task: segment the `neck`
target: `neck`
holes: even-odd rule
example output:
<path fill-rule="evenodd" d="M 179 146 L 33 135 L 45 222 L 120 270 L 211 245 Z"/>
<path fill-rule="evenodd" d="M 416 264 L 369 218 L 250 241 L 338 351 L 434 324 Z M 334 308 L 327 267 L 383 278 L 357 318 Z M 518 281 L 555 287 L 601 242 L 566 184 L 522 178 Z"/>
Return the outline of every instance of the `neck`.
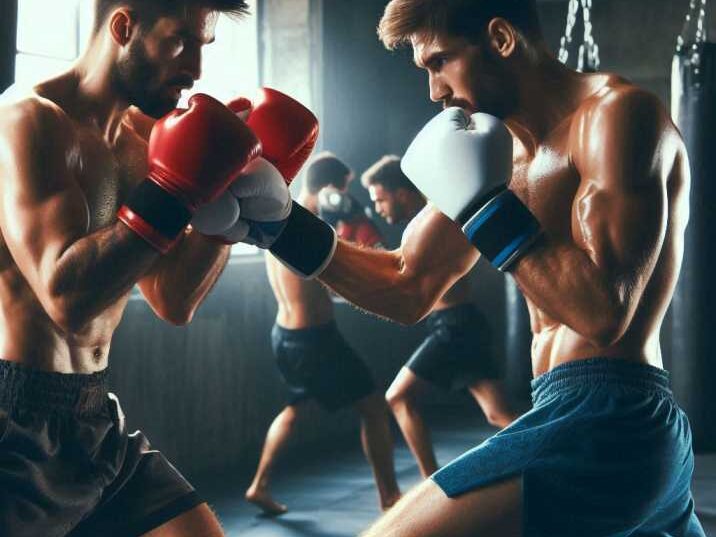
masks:
<path fill-rule="evenodd" d="M 595 90 L 596 81 L 593 77 L 579 73 L 565 66 L 544 49 L 536 50 L 533 59 L 526 60 L 517 72 L 515 87 L 519 88 L 516 108 L 505 118 L 505 122 L 515 136 L 521 140 L 528 151 L 535 150 L 541 141 L 563 120 L 573 112 L 584 98 Z"/>
<path fill-rule="evenodd" d="M 84 121 L 94 124 L 103 134 L 106 139 L 113 139 L 124 116 L 130 104 L 126 99 L 118 95 L 112 83 L 111 76 L 112 69 L 116 59 L 116 52 L 109 38 L 100 34 L 93 37 L 90 45 L 80 58 L 76 62 L 68 75 L 74 82 L 74 108 L 77 115 Z"/>

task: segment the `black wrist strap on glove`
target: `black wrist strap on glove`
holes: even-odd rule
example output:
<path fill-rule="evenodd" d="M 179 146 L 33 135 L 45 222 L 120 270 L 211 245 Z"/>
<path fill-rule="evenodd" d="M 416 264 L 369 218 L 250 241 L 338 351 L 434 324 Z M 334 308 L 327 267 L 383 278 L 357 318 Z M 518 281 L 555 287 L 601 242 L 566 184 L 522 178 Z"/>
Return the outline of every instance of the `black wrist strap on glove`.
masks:
<path fill-rule="evenodd" d="M 126 203 L 121 207 L 118 213 L 118 218 L 162 253 L 166 253 L 176 241 L 191 219 L 192 213 L 180 200 L 149 179 L 145 180 L 135 187 Z"/>
<path fill-rule="evenodd" d="M 331 260 L 337 244 L 337 239 L 334 229 L 298 203 L 293 201 L 292 210 L 284 229 L 277 239 L 270 248 L 269 251 L 289 268 L 304 278 L 310 279 L 320 274 Z"/>

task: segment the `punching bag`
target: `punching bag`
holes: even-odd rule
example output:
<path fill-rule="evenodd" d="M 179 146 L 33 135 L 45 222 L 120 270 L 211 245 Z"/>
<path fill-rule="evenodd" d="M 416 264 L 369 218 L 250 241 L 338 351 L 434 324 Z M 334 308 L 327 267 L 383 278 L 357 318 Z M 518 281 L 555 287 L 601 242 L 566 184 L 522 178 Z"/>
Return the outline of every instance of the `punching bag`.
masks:
<path fill-rule="evenodd" d="M 688 415 L 694 436 L 694 450 L 698 452 L 716 452 L 716 392 L 713 386 L 716 379 L 716 360 L 712 352 L 713 338 L 716 333 L 716 211 L 716 84 L 716 43 L 706 42 L 704 33 L 697 33 L 697 39 L 687 42 L 681 37 L 672 68 L 672 116 L 686 143 L 691 168 L 690 219 L 686 232 L 683 265 L 672 305 L 672 330 L 671 361 L 672 385 L 676 398 Z"/>

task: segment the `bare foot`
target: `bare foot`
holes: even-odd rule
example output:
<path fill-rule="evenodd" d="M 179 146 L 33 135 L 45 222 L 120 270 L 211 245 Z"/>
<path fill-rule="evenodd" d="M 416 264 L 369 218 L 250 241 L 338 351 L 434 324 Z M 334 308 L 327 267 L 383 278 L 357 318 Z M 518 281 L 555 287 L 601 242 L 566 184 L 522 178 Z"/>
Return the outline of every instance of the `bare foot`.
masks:
<path fill-rule="evenodd" d="M 383 512 L 386 512 L 398 502 L 402 497 L 400 493 L 396 493 L 396 494 L 387 498 L 381 500 L 381 508 Z"/>
<path fill-rule="evenodd" d="M 267 491 L 261 490 L 252 487 L 247 490 L 245 497 L 246 500 L 260 508 L 266 515 L 273 516 L 278 516 L 287 512 L 287 508 L 286 506 L 275 501 Z"/>

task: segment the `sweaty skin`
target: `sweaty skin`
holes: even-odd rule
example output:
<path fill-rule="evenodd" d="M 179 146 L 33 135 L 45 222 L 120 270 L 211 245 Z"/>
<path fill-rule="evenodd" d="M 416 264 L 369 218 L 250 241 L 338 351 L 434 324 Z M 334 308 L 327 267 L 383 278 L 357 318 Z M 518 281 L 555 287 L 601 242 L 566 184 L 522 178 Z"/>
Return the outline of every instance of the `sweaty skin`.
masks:
<path fill-rule="evenodd" d="M 30 93 L 15 96 L 0 107 L 0 200 L 0 357 L 43 370 L 67 373 L 92 373 L 106 368 L 112 334 L 120 321 L 131 290 L 135 283 L 158 316 L 174 324 L 185 324 L 218 278 L 227 260 L 229 248 L 218 245 L 194 232 L 187 232 L 176 248 L 163 258 L 115 217 L 116 211 L 131 191 L 146 175 L 147 126 L 153 121 L 133 108 L 117 114 L 103 131 L 85 112 L 74 74 L 66 74 L 35 87 Z"/>
<path fill-rule="evenodd" d="M 683 142 L 658 99 L 613 75 L 574 75 L 572 97 L 578 103 L 539 139 L 518 121 L 505 121 L 514 138 L 514 174 L 509 186 L 536 216 L 545 231 L 540 241 L 518 263 L 512 274 L 527 300 L 533 333 L 532 362 L 535 377 L 565 362 L 593 356 L 622 357 L 657 366 L 662 364 L 658 332 L 675 287 L 683 250 L 683 236 L 688 217 L 688 162 Z M 407 226 L 400 249 L 392 252 L 365 251 L 340 241 L 333 260 L 319 278 L 343 297 L 368 311 L 405 323 L 414 323 L 430 312 L 444 292 L 473 266 L 479 254 L 471 247 L 457 226 L 429 205 Z"/>

